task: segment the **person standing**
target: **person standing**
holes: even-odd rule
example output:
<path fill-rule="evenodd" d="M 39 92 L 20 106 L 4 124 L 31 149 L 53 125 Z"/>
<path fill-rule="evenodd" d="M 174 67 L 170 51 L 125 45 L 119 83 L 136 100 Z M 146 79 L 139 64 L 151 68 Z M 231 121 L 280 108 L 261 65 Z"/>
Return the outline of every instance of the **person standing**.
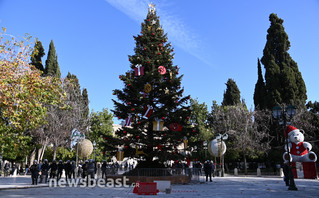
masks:
<path fill-rule="evenodd" d="M 102 173 L 102 178 L 105 178 L 106 180 L 106 172 L 107 164 L 105 160 L 104 159 L 101 167 Z"/>
<path fill-rule="evenodd" d="M 34 160 L 33 164 L 30 168 L 32 181 L 32 185 L 37 185 L 39 173 L 39 167 L 37 161 L 38 160 Z"/>
<path fill-rule="evenodd" d="M 50 179 L 53 178 L 54 179 L 57 173 L 56 174 L 57 168 L 56 160 L 53 160 L 49 168 L 50 170 Z"/>
<path fill-rule="evenodd" d="M 84 164 L 82 166 L 82 178 L 85 179 L 85 178 L 88 174 L 87 170 L 88 168 L 88 162 L 90 161 L 86 160 Z"/>
<path fill-rule="evenodd" d="M 61 177 L 63 172 L 64 166 L 63 161 L 61 160 L 59 160 L 59 164 L 57 166 L 58 172 L 57 176 L 57 180 L 59 180 Z"/>
<path fill-rule="evenodd" d="M 215 169 L 215 165 L 213 161 L 212 162 L 212 173 L 213 177 L 215 177 L 215 173 L 214 175 Z"/>
<path fill-rule="evenodd" d="M 206 182 L 208 181 L 208 177 L 210 178 L 210 182 L 212 182 L 212 175 L 211 177 L 212 173 L 212 165 L 209 160 L 207 160 L 204 165 L 204 170 L 206 178 Z"/>
<path fill-rule="evenodd" d="M 27 163 L 25 165 L 25 175 L 29 174 L 28 173 L 29 167 Z"/>
<path fill-rule="evenodd" d="M 93 160 L 90 159 L 88 164 L 87 167 L 87 174 L 88 172 L 87 183 L 88 183 L 89 178 L 94 179 L 95 177 L 94 178 L 95 174 L 95 165 L 93 161 Z"/>
<path fill-rule="evenodd" d="M 75 161 L 72 161 L 71 168 L 71 177 L 70 178 L 74 177 L 72 178 L 75 179 L 75 177 L 76 165 Z"/>
<path fill-rule="evenodd" d="M 41 169 L 41 174 L 39 183 L 42 183 L 43 177 L 44 179 L 44 183 L 46 183 L 48 178 L 48 174 L 49 168 L 48 160 L 46 159 L 45 159 L 43 164 L 42 165 L 40 171 Z"/>

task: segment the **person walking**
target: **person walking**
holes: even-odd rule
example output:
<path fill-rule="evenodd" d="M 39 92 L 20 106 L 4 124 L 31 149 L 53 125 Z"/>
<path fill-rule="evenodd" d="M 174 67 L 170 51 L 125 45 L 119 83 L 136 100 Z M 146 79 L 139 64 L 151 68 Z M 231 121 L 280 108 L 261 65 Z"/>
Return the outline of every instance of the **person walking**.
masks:
<path fill-rule="evenodd" d="M 206 178 L 206 182 L 208 182 L 208 177 L 210 178 L 210 182 L 212 182 L 212 175 L 211 177 L 212 173 L 212 165 L 209 160 L 207 160 L 204 165 L 204 170 Z"/>
<path fill-rule="evenodd" d="M 37 161 L 38 160 L 34 160 L 33 164 L 30 168 L 32 181 L 32 185 L 37 185 L 38 181 L 39 171 L 39 167 Z"/>
<path fill-rule="evenodd" d="M 212 174 L 214 178 L 215 176 L 215 165 L 213 161 L 212 162 Z"/>
<path fill-rule="evenodd" d="M 29 167 L 27 163 L 25 165 L 25 175 L 27 175 L 29 170 Z"/>
<path fill-rule="evenodd" d="M 39 183 L 42 183 L 44 177 L 44 183 L 47 183 L 48 176 L 48 172 L 50 167 L 49 166 L 48 161 L 49 160 L 45 159 L 43 164 L 42 165 L 40 171 L 41 169 L 41 174 Z"/>

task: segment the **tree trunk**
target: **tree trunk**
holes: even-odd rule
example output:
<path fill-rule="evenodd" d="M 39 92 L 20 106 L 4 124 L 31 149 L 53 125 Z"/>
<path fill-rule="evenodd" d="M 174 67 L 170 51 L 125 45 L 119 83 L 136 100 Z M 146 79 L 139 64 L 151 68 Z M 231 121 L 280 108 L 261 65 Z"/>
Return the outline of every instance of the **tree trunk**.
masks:
<path fill-rule="evenodd" d="M 244 171 L 246 176 L 248 174 L 247 169 L 247 165 L 246 156 L 247 155 L 243 154 L 244 162 Z"/>
<path fill-rule="evenodd" d="M 53 150 L 53 160 L 56 160 L 56 154 L 57 150 L 56 152 L 57 149 L 54 145 Z"/>
<path fill-rule="evenodd" d="M 44 160 L 43 159 L 44 154 L 47 144 L 46 142 L 42 147 L 42 152 L 41 153 L 40 160 Z"/>
<path fill-rule="evenodd" d="M 32 165 L 35 158 L 36 153 L 36 149 L 34 149 L 31 154 L 30 157 L 29 165 Z"/>
<path fill-rule="evenodd" d="M 38 153 L 37 158 L 38 162 L 39 162 L 41 158 L 41 152 L 42 154 L 43 145 L 42 147 L 38 149 Z"/>

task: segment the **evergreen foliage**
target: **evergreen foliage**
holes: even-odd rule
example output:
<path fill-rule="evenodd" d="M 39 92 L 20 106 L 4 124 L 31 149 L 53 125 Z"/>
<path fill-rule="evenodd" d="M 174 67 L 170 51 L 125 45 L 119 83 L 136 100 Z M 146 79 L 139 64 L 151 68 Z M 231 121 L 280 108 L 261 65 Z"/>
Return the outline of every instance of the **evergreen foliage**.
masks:
<path fill-rule="evenodd" d="M 257 82 L 255 86 L 254 99 L 254 104 L 256 108 L 261 109 L 265 109 L 266 107 L 266 95 L 267 97 L 266 89 L 263 76 L 262 73 L 261 64 L 259 58 L 258 61 L 258 78 Z"/>
<path fill-rule="evenodd" d="M 42 41 L 36 40 L 35 45 L 33 49 L 33 51 L 31 55 L 31 62 L 30 64 L 35 66 L 36 68 L 42 72 L 44 72 L 44 67 L 42 63 L 42 58 L 45 54 L 44 49 L 41 42 Z"/>
<path fill-rule="evenodd" d="M 121 90 L 117 89 L 112 93 L 117 96 L 118 101 L 113 100 L 115 106 L 114 115 L 121 119 L 126 119 L 132 116 L 132 122 L 131 126 L 124 127 L 116 131 L 117 140 L 119 145 L 123 145 L 124 155 L 131 157 L 139 157 L 147 160 L 149 165 L 155 156 L 161 162 L 180 159 L 185 157 L 178 147 L 183 144 L 184 136 L 189 140 L 196 132 L 191 125 L 189 120 L 191 112 L 190 106 L 187 103 L 191 96 L 182 97 L 184 89 L 181 86 L 182 75 L 179 75 L 179 68 L 173 65 L 172 59 L 174 58 L 173 48 L 171 47 L 171 43 L 167 43 L 167 34 L 164 33 L 154 7 L 150 6 L 147 16 L 141 26 L 141 34 L 133 37 L 136 43 L 134 55 L 129 56 L 130 68 L 126 75 L 121 75 L 120 78 L 123 82 L 125 87 Z M 144 67 L 144 75 L 133 75 L 138 66 Z M 153 113 L 148 116 L 144 116 L 148 108 L 152 108 Z M 161 120 L 165 123 L 163 129 L 156 127 Z M 159 66 L 165 67 L 166 73 L 161 71 Z M 135 151 L 140 151 L 146 153 L 140 155 Z"/>
<path fill-rule="evenodd" d="M 57 58 L 55 47 L 52 39 L 49 46 L 49 50 L 46 62 L 45 71 L 45 75 L 48 76 L 56 76 L 54 77 L 60 78 L 61 76 L 61 74 Z"/>
<path fill-rule="evenodd" d="M 240 104 L 240 92 L 238 87 L 236 83 L 233 79 L 228 79 L 227 83 L 226 84 L 227 87 L 225 93 L 224 91 L 224 96 L 222 104 L 224 106 L 230 106 Z"/>
<path fill-rule="evenodd" d="M 287 34 L 284 29 L 283 24 L 283 20 L 279 18 L 278 19 L 278 15 L 271 13 L 269 19 L 271 23 L 269 30 L 268 28 L 267 41 L 265 47 L 263 51 L 263 56 L 261 61 L 265 68 L 265 76 L 267 96 L 267 108 L 271 109 L 275 106 L 283 103 L 297 105 L 305 105 L 307 97 L 306 92 L 306 87 L 301 74 L 298 69 L 297 63 L 293 60 L 288 52 L 290 45 Z"/>

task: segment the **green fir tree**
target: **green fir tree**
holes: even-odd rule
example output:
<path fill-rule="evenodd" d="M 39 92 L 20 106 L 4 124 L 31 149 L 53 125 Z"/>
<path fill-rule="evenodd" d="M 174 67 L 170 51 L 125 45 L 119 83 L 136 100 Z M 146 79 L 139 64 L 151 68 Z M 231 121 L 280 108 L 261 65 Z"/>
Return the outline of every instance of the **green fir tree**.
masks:
<path fill-rule="evenodd" d="M 146 18 L 141 26 L 141 34 L 133 37 L 136 43 L 134 55 L 129 56 L 130 68 L 126 75 L 121 75 L 120 78 L 124 84 L 123 90 L 116 89 L 113 94 L 117 96 L 118 101 L 113 100 L 115 106 L 114 115 L 120 119 L 127 120 L 131 115 L 132 119 L 131 126 L 117 130 L 116 133 L 124 150 L 124 155 L 130 157 L 139 157 L 146 160 L 146 167 L 152 167 L 154 156 L 160 162 L 171 160 L 184 159 L 184 152 L 188 147 L 182 150 L 178 150 L 178 147 L 183 144 L 185 138 L 189 139 L 198 132 L 191 126 L 189 119 L 192 112 L 188 103 L 190 96 L 182 97 L 184 89 L 181 86 L 182 75 L 180 75 L 178 66 L 174 66 L 172 61 L 174 57 L 173 49 L 167 40 L 167 36 L 161 27 L 159 18 L 156 13 L 155 8 L 151 4 Z M 189 140 L 189 145 L 193 144 Z M 144 70 L 144 75 L 141 71 Z M 163 122 L 163 127 L 160 126 Z"/>

